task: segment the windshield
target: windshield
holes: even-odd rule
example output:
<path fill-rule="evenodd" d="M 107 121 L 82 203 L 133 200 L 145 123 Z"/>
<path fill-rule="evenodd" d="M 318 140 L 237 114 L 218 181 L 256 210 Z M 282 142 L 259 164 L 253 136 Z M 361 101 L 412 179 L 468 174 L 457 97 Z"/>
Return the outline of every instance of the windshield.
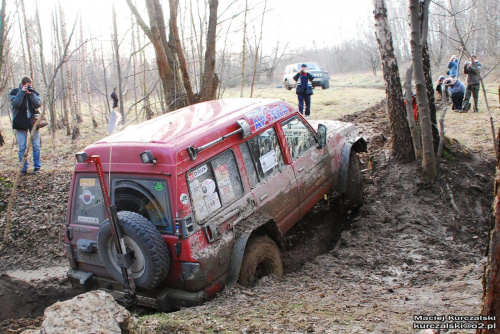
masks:
<path fill-rule="evenodd" d="M 317 63 L 313 62 L 308 62 L 304 63 L 307 64 L 307 69 L 310 70 L 321 70 L 321 69 Z M 301 65 L 300 63 L 299 67 Z"/>

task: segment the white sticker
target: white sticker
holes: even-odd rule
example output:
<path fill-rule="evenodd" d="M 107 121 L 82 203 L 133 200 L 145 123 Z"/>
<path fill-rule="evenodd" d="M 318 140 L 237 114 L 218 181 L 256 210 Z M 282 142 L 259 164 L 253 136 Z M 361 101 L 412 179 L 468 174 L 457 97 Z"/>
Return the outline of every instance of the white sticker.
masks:
<path fill-rule="evenodd" d="M 77 219 L 80 222 L 88 223 L 92 223 L 99 224 L 99 219 L 95 217 L 78 216 Z"/>
<path fill-rule="evenodd" d="M 208 168 L 206 164 L 189 173 L 188 174 L 188 180 L 191 181 L 206 173 L 208 170 Z"/>
<path fill-rule="evenodd" d="M 198 222 L 202 221 L 205 217 L 207 217 L 209 213 L 207 209 L 207 207 L 204 201 L 202 200 L 195 204 L 195 210 L 196 218 Z"/>
<path fill-rule="evenodd" d="M 231 182 L 227 165 L 221 165 L 214 171 L 221 196 L 221 197 L 225 202 L 226 203 L 232 200 L 235 196 Z"/>
<path fill-rule="evenodd" d="M 219 197 L 217 193 L 213 193 L 213 194 L 205 199 L 206 207 L 207 205 L 208 210 L 210 213 L 215 211 L 221 207 L 221 205 Z"/>
<path fill-rule="evenodd" d="M 210 179 L 206 179 L 206 180 L 202 182 L 201 189 L 205 197 L 206 196 L 210 196 L 215 190 L 216 186 L 214 180 Z"/>
<path fill-rule="evenodd" d="M 278 163 L 276 156 L 276 151 L 272 150 L 267 153 L 259 158 L 263 172 L 265 173 L 275 167 Z"/>
<path fill-rule="evenodd" d="M 95 200 L 95 197 L 91 192 L 90 190 L 84 190 L 83 192 L 79 197 L 83 202 L 85 204 L 89 205 L 94 198 Z"/>
<path fill-rule="evenodd" d="M 183 205 L 187 205 L 189 201 L 188 199 L 188 195 L 186 193 L 182 193 L 180 196 L 180 201 Z"/>

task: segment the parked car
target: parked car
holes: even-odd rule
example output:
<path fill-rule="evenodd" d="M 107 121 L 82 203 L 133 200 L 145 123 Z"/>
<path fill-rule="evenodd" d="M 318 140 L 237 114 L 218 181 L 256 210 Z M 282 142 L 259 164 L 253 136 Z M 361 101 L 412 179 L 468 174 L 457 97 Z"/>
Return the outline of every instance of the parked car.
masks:
<path fill-rule="evenodd" d="M 308 71 L 310 73 L 315 77 L 312 83 L 313 88 L 320 86 L 324 89 L 328 89 L 330 86 L 329 82 L 330 78 L 329 72 L 322 70 L 317 63 L 313 62 L 306 62 Z M 292 77 L 300 70 L 300 66 L 305 63 L 296 63 L 294 64 L 290 64 L 286 66 L 284 75 L 283 80 L 284 88 L 290 90 L 296 86 L 296 82 Z"/>
<path fill-rule="evenodd" d="M 125 245 L 131 256 L 130 270 L 138 288 L 137 303 L 163 311 L 199 304 L 239 280 L 240 285 L 249 286 L 263 276 L 273 274 L 279 277 L 283 275 L 281 253 L 283 249 L 282 236 L 317 203 L 334 190 L 342 195 L 347 203 L 354 207 L 362 204 L 362 182 L 358 152 L 366 151 L 366 144 L 352 124 L 329 120 L 319 121 L 314 126 L 303 118 L 292 105 L 280 100 L 238 99 L 225 99 L 196 104 L 153 119 L 100 140 L 78 153 L 70 190 L 65 230 L 65 248 L 71 269 L 67 273 L 71 282 L 88 290 L 97 288 L 107 291 L 117 298 L 124 297 L 124 281 L 110 229 L 96 168 L 86 157 L 101 157 L 104 183 L 108 185 L 111 201 L 116 207 Z"/>

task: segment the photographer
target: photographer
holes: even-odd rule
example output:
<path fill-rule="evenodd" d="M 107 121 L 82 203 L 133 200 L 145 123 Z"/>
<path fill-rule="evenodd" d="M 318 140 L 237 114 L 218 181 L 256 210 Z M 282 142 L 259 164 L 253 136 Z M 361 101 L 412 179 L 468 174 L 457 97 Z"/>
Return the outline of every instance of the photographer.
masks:
<path fill-rule="evenodd" d="M 298 95 L 299 109 L 300 113 L 303 114 L 304 102 L 305 101 L 306 106 L 305 115 L 306 120 L 310 116 L 311 95 L 313 95 L 313 91 L 312 82 L 314 78 L 311 74 L 307 72 L 307 65 L 302 63 L 301 70 L 292 78 L 297 82 L 296 91 L 297 97 Z"/>
<path fill-rule="evenodd" d="M 467 81 L 467 88 L 465 93 L 465 97 L 462 106 L 463 112 L 468 112 L 471 106 L 470 101 L 471 93 L 474 100 L 474 105 L 473 112 L 478 112 L 478 100 L 480 85 L 480 77 L 481 65 L 477 59 L 476 55 L 471 55 L 471 61 L 466 62 L 464 66 L 464 74 L 468 74 Z"/>
<path fill-rule="evenodd" d="M 38 112 L 37 110 L 42 104 L 38 93 L 32 88 L 32 79 L 26 75 L 22 80 L 18 88 L 13 89 L 10 93 L 10 99 L 12 106 L 12 116 L 13 129 L 15 129 L 17 139 L 19 148 L 18 152 L 19 160 L 22 161 L 27 145 L 28 131 L 32 131 L 33 126 L 32 121 Z M 40 134 L 39 130 L 36 130 L 31 137 L 33 149 L 34 173 L 38 173 L 41 167 L 40 148 Z M 26 160 L 22 172 L 24 175 L 27 173 L 28 163 Z"/>

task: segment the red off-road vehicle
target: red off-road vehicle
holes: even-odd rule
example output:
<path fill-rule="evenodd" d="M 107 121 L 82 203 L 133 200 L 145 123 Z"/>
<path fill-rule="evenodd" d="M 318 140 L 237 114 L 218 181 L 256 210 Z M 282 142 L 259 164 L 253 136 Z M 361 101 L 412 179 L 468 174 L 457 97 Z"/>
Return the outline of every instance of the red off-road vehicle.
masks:
<path fill-rule="evenodd" d="M 360 206 L 362 201 L 360 163 L 356 152 L 366 151 L 366 144 L 352 124 L 334 121 L 321 121 L 314 128 L 289 104 L 280 100 L 224 99 L 193 105 L 140 124 L 103 139 L 87 147 L 75 167 L 69 198 L 66 223 L 65 246 L 71 268 L 67 274 L 72 282 L 87 289 L 102 288 L 117 297 L 124 296 L 122 267 L 126 265 L 114 246 L 109 217 L 95 165 L 87 157 L 99 156 L 102 163 L 101 181 L 107 185 L 111 202 L 115 206 L 124 243 L 129 256 L 128 268 L 137 288 L 137 303 L 164 311 L 199 304 L 238 280 L 243 285 L 251 285 L 260 277 L 271 274 L 283 275 L 281 256 L 282 236 L 309 210 L 327 194 L 333 191 L 340 193 L 351 206 Z"/>

